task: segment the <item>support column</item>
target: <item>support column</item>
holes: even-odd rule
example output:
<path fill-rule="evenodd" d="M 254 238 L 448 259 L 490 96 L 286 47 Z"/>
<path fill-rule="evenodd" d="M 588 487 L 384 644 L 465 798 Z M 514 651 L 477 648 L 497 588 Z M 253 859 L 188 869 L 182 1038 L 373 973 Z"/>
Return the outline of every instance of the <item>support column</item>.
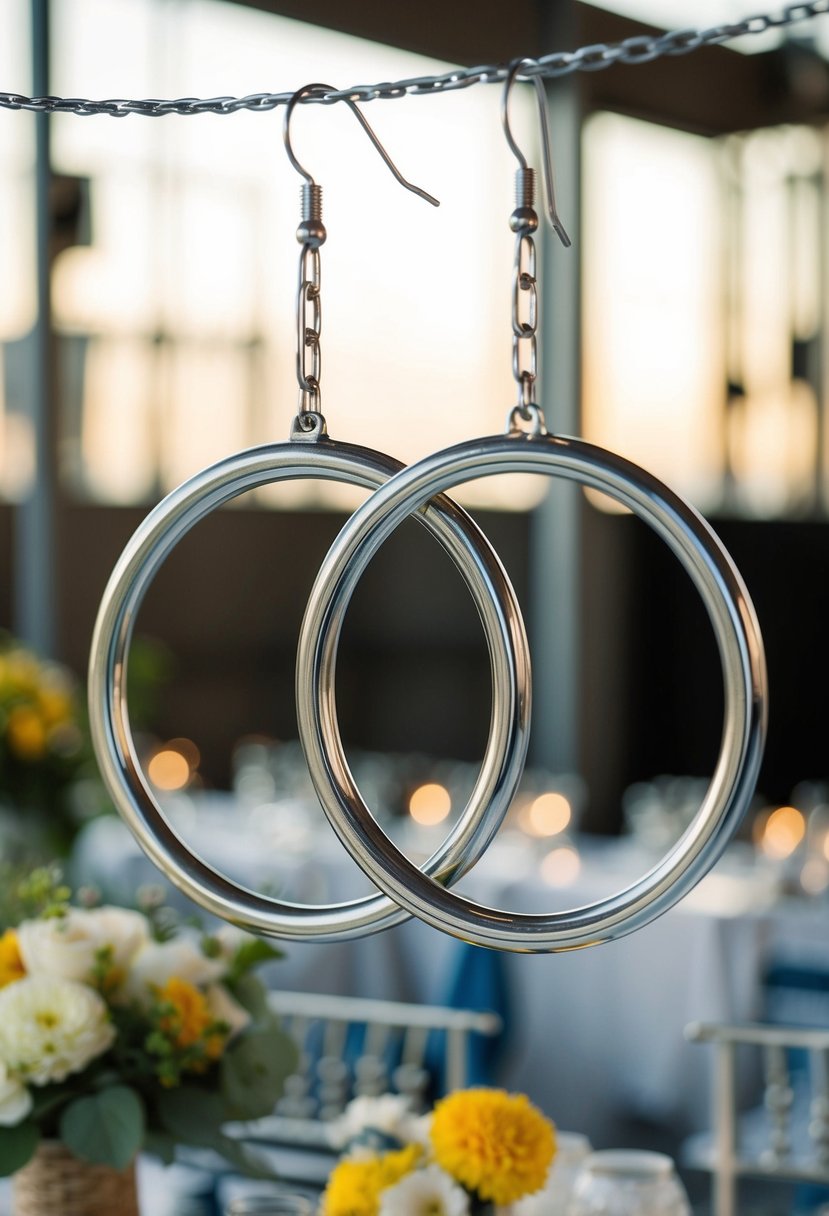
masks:
<path fill-rule="evenodd" d="M 529 615 L 533 657 L 533 705 L 531 761 L 557 771 L 580 771 L 580 534 L 581 496 L 568 484 L 550 479 L 549 490 L 531 519 L 530 540 L 531 567 Z M 547 83 L 558 211 L 573 243 L 565 250 L 546 224 L 540 259 L 540 374 L 541 402 L 549 430 L 576 435 L 580 428 L 580 180 L 581 86 L 575 75 Z M 539 5 L 540 42 L 547 50 L 577 46 L 575 5 L 571 2 Z"/>
<path fill-rule="evenodd" d="M 50 149 L 50 116 L 35 114 L 36 301 L 37 313 L 29 351 L 30 358 L 28 408 L 34 452 L 34 479 L 27 496 L 18 506 L 15 513 L 14 558 L 14 632 L 43 655 L 54 655 L 57 642 L 55 619 L 55 513 L 56 431 L 53 394 L 50 273 L 51 266 Z M 32 46 L 32 87 L 35 97 L 49 94 L 49 0 L 31 0 Z"/>

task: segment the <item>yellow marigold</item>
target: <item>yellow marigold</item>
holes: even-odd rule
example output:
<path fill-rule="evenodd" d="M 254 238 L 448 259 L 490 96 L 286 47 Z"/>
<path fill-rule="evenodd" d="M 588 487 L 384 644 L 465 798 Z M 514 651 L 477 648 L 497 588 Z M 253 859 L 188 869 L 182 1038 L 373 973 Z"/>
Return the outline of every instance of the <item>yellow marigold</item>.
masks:
<path fill-rule="evenodd" d="M 1 988 L 22 978 L 26 975 L 25 967 L 20 953 L 17 935 L 14 930 L 8 929 L 0 938 L 0 988 Z"/>
<path fill-rule="evenodd" d="M 419 1146 L 409 1145 L 402 1149 L 364 1159 L 347 1159 L 340 1162 L 333 1170 L 323 1197 L 322 1216 L 378 1216 L 380 1197 L 383 1191 L 394 1185 L 411 1172 L 417 1166 L 421 1153 Z"/>
<path fill-rule="evenodd" d="M 438 1165 L 481 1199 L 507 1205 L 543 1187 L 555 1150 L 555 1134 L 553 1124 L 522 1095 L 511 1095 L 496 1089 L 469 1089 L 453 1093 L 438 1103 L 434 1110 L 430 1133 L 434 1156 Z"/>
<path fill-rule="evenodd" d="M 158 997 L 161 1003 L 174 1007 L 172 1012 L 160 1020 L 160 1028 L 177 1048 L 189 1048 L 202 1041 L 207 1059 L 216 1059 L 221 1055 L 226 1035 L 215 1031 L 215 1020 L 204 995 L 190 982 L 172 976 L 164 986 L 158 989 Z"/>
<path fill-rule="evenodd" d="M 8 744 L 15 755 L 20 759 L 26 761 L 34 761 L 42 758 L 46 750 L 46 728 L 43 720 L 39 713 L 28 705 L 17 705 L 9 713 L 6 729 Z"/>

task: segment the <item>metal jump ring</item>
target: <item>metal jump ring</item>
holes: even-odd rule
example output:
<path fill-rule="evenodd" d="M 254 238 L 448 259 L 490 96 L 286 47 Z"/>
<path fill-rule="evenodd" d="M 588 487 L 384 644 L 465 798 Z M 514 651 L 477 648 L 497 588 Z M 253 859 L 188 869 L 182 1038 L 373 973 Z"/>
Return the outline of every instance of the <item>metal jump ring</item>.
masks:
<path fill-rule="evenodd" d="M 133 743 L 126 696 L 126 665 L 135 618 L 149 583 L 175 544 L 206 514 L 241 493 L 275 481 L 302 478 L 324 478 L 374 489 L 403 467 L 398 461 L 369 449 L 320 439 L 266 446 L 242 452 L 205 469 L 168 495 L 146 518 L 129 541 L 110 578 L 100 606 L 93 637 L 89 677 L 90 722 L 93 743 L 103 779 L 118 810 L 147 854 L 173 883 L 203 908 L 251 931 L 284 938 L 330 940 L 362 936 L 409 918 L 407 913 L 381 893 L 342 903 L 314 906 L 279 901 L 237 885 L 193 853 L 171 827 L 142 775 Z M 524 767 L 529 730 L 530 680 L 528 645 L 514 592 L 496 554 L 469 516 L 443 495 L 419 516 L 460 570 L 472 594 L 485 631 L 493 680 L 493 703 L 485 760 L 466 808 L 446 840 L 425 864 L 426 871 L 450 883 L 472 866 L 488 846 L 508 808 Z M 350 798 L 371 819 L 340 750 L 342 765 L 337 777 Z"/>
<path fill-rule="evenodd" d="M 436 928 L 482 946 L 524 952 L 555 952 L 603 942 L 640 928 L 679 900 L 719 857 L 751 798 L 762 754 L 766 719 L 766 676 L 763 649 L 755 613 L 738 571 L 710 528 L 697 512 L 653 476 L 622 458 L 580 440 L 547 435 L 512 433 L 464 443 L 430 456 L 396 475 L 366 501 L 343 528 L 323 562 L 309 599 L 298 645 L 297 693 L 300 734 L 314 784 L 327 815 L 349 851 L 377 886 L 403 907 Z M 583 908 L 541 915 L 518 914 L 484 907 L 445 889 L 417 870 L 355 801 L 340 778 L 343 762 L 333 693 L 337 645 L 344 613 L 362 571 L 382 541 L 429 497 L 455 483 L 504 472 L 551 472 L 610 494 L 647 522 L 675 553 L 703 599 L 717 639 L 724 679 L 725 715 L 719 758 L 708 791 L 693 822 L 667 856 L 641 879 L 623 891 Z"/>

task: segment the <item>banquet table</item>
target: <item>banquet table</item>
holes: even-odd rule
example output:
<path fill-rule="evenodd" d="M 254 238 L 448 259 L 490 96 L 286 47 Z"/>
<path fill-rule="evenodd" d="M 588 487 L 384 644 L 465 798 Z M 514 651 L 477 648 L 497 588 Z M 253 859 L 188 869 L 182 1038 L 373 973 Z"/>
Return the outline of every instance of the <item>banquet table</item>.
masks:
<path fill-rule="evenodd" d="M 705 1049 L 685 1043 L 683 1028 L 691 1021 L 746 1021 L 760 1016 L 769 944 L 785 938 L 785 912 L 776 897 L 774 876 L 739 853 L 726 856 L 693 892 L 661 918 L 636 933 L 601 947 L 549 956 L 502 954 L 465 945 L 414 920 L 369 938 L 339 943 L 287 943 L 286 957 L 271 969 L 268 982 L 281 988 L 437 1004 L 459 1004 L 495 1008 L 506 1020 L 503 1049 L 489 1080 L 526 1092 L 562 1127 L 586 1133 L 596 1146 L 619 1143 L 620 1128 L 630 1119 L 650 1121 L 680 1134 L 709 1126 L 710 1071 Z M 343 900 L 372 888 L 324 822 L 303 833 L 289 807 L 283 817 L 276 806 L 243 819 L 230 798 L 215 798 L 169 809 L 171 818 L 184 838 L 209 862 L 248 886 L 299 901 Z M 578 868 L 557 879 L 544 865 L 544 849 L 513 831 L 501 836 L 458 888 L 486 903 L 523 911 L 575 907 L 615 891 L 645 872 L 656 861 L 630 840 L 582 837 L 571 842 L 578 849 Z M 159 876 L 118 820 L 103 818 L 90 826 L 76 854 L 76 878 L 98 884 L 106 897 L 119 899 Z M 412 856 L 427 856 L 444 830 L 414 830 L 410 824 L 399 842 Z"/>

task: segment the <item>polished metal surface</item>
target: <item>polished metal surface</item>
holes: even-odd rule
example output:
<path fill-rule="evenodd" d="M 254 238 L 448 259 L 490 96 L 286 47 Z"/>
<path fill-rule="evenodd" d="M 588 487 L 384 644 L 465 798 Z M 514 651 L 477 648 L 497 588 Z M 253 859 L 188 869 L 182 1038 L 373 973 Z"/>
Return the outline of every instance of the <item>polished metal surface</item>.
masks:
<path fill-rule="evenodd" d="M 340 532 L 324 561 L 309 598 L 298 647 L 297 700 L 300 733 L 312 778 L 330 823 L 363 869 L 394 901 L 434 927 L 480 946 L 524 952 L 555 952 L 605 942 L 643 926 L 678 901 L 707 871 L 724 850 L 751 799 L 761 758 L 766 726 L 766 671 L 759 626 L 741 577 L 712 530 L 697 512 L 653 476 L 620 457 L 580 440 L 513 429 L 510 433 L 467 442 L 428 457 L 394 476 L 362 505 Z M 704 603 L 716 637 L 723 673 L 725 714 L 719 756 L 707 793 L 691 825 L 662 861 L 628 889 L 587 906 L 557 913 L 529 915 L 484 907 L 450 891 L 419 871 L 393 844 L 354 796 L 337 727 L 335 691 L 336 650 L 344 615 L 357 581 L 377 548 L 403 520 L 435 494 L 454 484 L 494 474 L 518 472 L 552 474 L 605 492 L 640 516 L 668 545 L 688 573 Z"/>
<path fill-rule="evenodd" d="M 368 449 L 328 440 L 321 415 L 308 415 L 312 433 L 295 421 L 293 442 L 255 448 L 218 462 L 177 488 L 150 513 L 128 543 L 113 572 L 103 596 L 94 631 L 89 674 L 89 702 L 92 739 L 102 777 L 119 812 L 155 865 L 183 892 L 208 911 L 251 931 L 283 938 L 329 940 L 365 935 L 406 919 L 408 914 L 380 894 L 340 904 L 306 906 L 277 900 L 242 888 L 195 855 L 169 824 L 141 770 L 131 733 L 126 690 L 126 671 L 134 622 L 148 585 L 176 543 L 203 517 L 237 495 L 272 482 L 303 478 L 331 479 L 373 489 L 402 467 L 399 462 Z M 493 688 L 493 703 L 485 757 L 469 802 L 448 837 L 424 867 L 440 881 L 450 883 L 473 865 L 489 844 L 509 806 L 523 769 L 528 739 L 531 691 L 528 646 L 513 589 L 495 553 L 471 519 L 450 500 L 441 496 L 418 516 L 458 567 L 469 588 L 482 621 L 489 651 Z M 349 800 L 372 819 L 352 778 L 337 738 L 340 782 Z"/>

